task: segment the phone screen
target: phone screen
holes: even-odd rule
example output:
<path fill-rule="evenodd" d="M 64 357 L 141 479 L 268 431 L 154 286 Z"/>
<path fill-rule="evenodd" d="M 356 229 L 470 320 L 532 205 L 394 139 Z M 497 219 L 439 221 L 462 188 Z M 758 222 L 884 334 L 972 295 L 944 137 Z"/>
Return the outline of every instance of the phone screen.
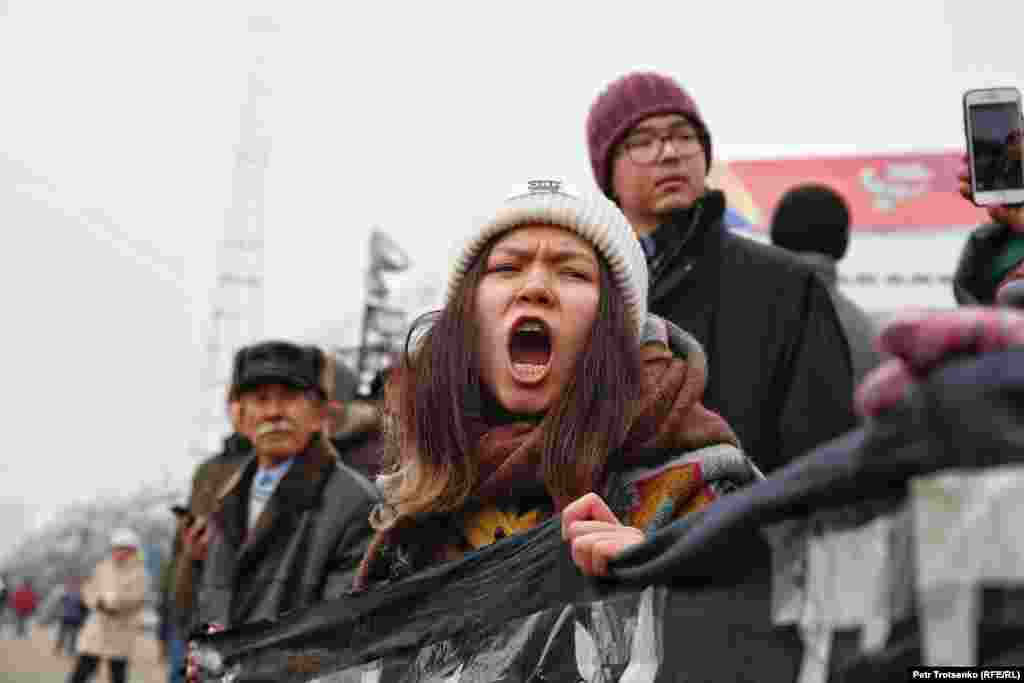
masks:
<path fill-rule="evenodd" d="M 1017 103 L 1011 102 L 972 104 L 969 109 L 972 135 L 972 156 L 974 161 L 975 185 L 976 192 L 1024 189 L 1024 168 L 1022 164 L 1022 130 L 1020 112 Z"/>

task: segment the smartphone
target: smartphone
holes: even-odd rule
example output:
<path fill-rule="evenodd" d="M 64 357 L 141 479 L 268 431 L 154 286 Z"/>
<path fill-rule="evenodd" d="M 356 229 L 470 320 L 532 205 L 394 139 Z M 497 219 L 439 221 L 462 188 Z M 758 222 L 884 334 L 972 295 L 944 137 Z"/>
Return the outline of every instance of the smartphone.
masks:
<path fill-rule="evenodd" d="M 964 120 L 973 203 L 980 206 L 1024 203 L 1024 168 L 1021 157 L 1024 152 L 1021 94 L 1017 88 L 1001 88 L 967 90 L 963 97 Z"/>

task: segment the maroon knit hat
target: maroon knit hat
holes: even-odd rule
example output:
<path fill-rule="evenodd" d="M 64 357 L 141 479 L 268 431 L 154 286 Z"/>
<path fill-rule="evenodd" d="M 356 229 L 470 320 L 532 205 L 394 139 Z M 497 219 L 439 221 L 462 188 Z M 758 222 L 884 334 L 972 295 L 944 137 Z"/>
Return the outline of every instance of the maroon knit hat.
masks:
<path fill-rule="evenodd" d="M 707 167 L 710 171 L 712 152 L 710 135 L 693 98 L 669 77 L 653 72 L 634 72 L 621 77 L 610 84 L 594 101 L 587 116 L 586 131 L 590 159 L 595 181 L 607 196 L 612 196 L 610 155 L 616 144 L 640 121 L 651 116 L 676 113 L 686 116 L 697 129 L 702 143 Z"/>

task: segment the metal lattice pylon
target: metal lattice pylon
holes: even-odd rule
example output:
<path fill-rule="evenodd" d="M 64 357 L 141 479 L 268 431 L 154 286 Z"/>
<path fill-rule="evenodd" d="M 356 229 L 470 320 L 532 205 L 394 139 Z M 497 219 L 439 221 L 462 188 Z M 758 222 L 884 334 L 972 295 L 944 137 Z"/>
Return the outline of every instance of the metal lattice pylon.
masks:
<path fill-rule="evenodd" d="M 217 279 L 211 294 L 211 310 L 205 333 L 204 364 L 201 377 L 201 404 L 192 451 L 201 458 L 217 451 L 223 438 L 232 431 L 224 404 L 235 350 L 262 337 L 264 316 L 264 182 L 270 154 L 271 141 L 266 121 L 271 93 L 266 74 L 266 53 L 278 28 L 267 12 L 250 14 L 248 21 L 248 34 L 255 47 L 254 66 L 249 74 L 247 100 L 242 106 L 240 138 L 234 153 L 231 203 L 226 215 L 224 235 L 217 248 Z"/>

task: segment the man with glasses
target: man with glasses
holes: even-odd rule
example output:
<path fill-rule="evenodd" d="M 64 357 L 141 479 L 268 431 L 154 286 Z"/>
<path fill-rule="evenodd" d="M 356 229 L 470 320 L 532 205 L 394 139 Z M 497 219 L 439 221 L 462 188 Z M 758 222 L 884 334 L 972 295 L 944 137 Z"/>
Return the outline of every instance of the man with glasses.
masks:
<path fill-rule="evenodd" d="M 237 351 L 230 397 L 239 403 L 239 429 L 252 444 L 252 454 L 218 492 L 209 523 L 209 544 L 198 592 L 195 626 L 229 627 L 261 619 L 272 619 L 286 611 L 341 596 L 347 589 L 370 536 L 369 515 L 378 498 L 370 481 L 342 463 L 322 431 L 326 416 L 326 393 L 321 383 L 326 360 L 320 348 L 271 340 Z"/>
<path fill-rule="evenodd" d="M 649 305 L 651 312 L 668 319 L 692 333 L 708 351 L 709 377 L 705 399 L 708 408 L 720 413 L 734 427 L 745 450 L 763 470 L 771 470 L 820 443 L 846 431 L 855 424 L 852 403 L 853 388 L 850 353 L 828 293 L 809 268 L 784 251 L 731 233 L 724 227 L 725 195 L 705 185 L 712 158 L 711 135 L 692 97 L 673 80 L 658 73 L 635 72 L 613 81 L 592 103 L 585 127 L 595 183 L 623 210 L 644 246 L 650 273 Z"/>

